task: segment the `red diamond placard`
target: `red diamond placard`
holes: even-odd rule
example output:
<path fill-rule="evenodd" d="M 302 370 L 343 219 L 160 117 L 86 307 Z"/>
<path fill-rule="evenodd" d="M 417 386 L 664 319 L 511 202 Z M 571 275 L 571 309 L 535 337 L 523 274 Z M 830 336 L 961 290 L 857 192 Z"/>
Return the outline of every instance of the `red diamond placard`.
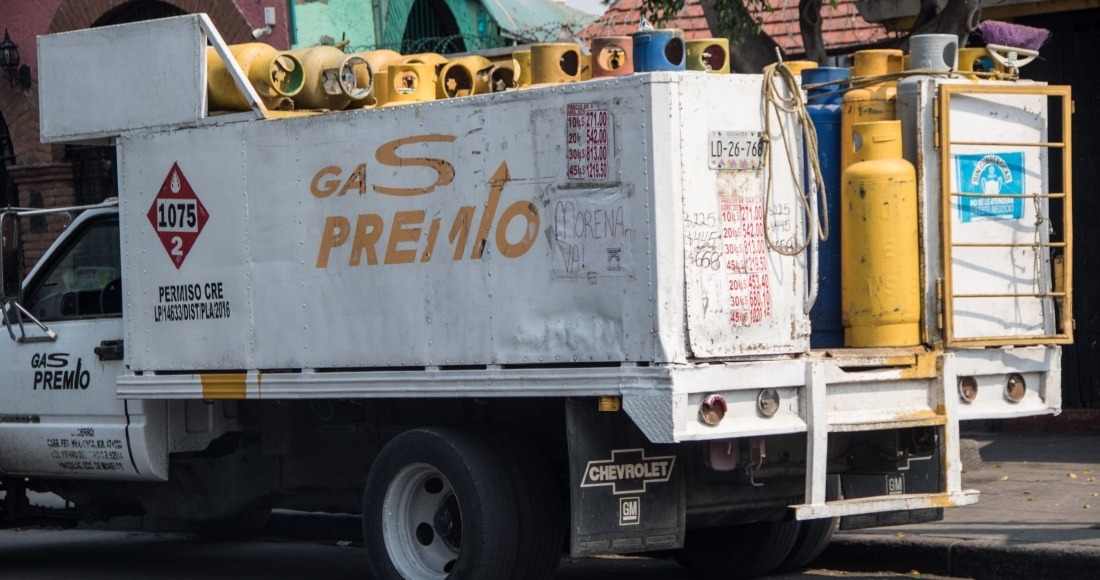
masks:
<path fill-rule="evenodd" d="M 208 213 L 180 169 L 178 163 L 174 163 L 152 204 L 147 214 L 148 218 L 174 265 L 179 269 L 209 218 Z"/>

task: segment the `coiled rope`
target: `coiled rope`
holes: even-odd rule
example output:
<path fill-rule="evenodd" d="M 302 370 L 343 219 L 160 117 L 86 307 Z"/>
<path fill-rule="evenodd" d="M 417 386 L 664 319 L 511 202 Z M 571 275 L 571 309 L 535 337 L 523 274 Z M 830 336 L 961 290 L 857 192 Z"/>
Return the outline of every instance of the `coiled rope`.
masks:
<path fill-rule="evenodd" d="M 764 144 L 763 163 L 765 168 L 764 233 L 769 249 L 786 256 L 795 256 L 805 251 L 816 234 L 822 242 L 829 237 L 829 220 L 821 218 L 828 215 L 818 152 L 817 134 L 802 96 L 802 91 L 792 73 L 779 62 L 765 67 L 763 74 L 762 93 L 764 124 L 762 140 Z M 773 117 L 778 124 L 780 133 L 784 136 L 783 144 L 788 161 L 788 167 L 808 224 L 806 235 L 792 247 L 780 247 L 772 238 L 769 219 L 773 186 L 772 142 L 771 138 Z M 813 178 L 813 186 L 807 192 L 804 188 L 797 169 L 801 164 L 801 151 L 792 154 L 792 140 L 786 139 L 788 129 L 783 119 L 788 116 L 794 116 L 801 127 L 804 139 L 807 158 Z M 813 209 L 819 203 L 822 211 L 816 215 Z"/>

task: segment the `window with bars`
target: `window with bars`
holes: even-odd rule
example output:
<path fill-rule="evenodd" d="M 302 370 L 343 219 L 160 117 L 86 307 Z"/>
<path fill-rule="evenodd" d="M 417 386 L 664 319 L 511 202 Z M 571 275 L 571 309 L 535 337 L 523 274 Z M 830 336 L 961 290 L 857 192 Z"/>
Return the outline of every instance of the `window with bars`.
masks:
<path fill-rule="evenodd" d="M 114 146 L 68 146 L 66 150 L 66 157 L 72 165 L 74 200 L 77 205 L 93 204 L 101 202 L 117 195 L 116 152 Z"/>

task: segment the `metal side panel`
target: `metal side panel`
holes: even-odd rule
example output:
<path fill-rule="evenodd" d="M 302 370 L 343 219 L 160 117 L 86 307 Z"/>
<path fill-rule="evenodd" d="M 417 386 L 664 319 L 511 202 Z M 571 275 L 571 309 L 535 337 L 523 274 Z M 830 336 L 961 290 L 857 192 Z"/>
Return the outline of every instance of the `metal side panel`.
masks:
<path fill-rule="evenodd" d="M 1053 299 L 1006 295 L 1022 293 L 1044 293 L 1052 290 L 1049 248 L 1022 246 L 1003 247 L 969 246 L 962 244 L 1043 244 L 1049 242 L 1049 202 L 1045 199 L 1003 198 L 955 198 L 951 212 L 952 292 L 955 298 L 952 325 L 955 338 L 989 337 L 1051 334 L 1054 330 Z M 951 145 L 951 192 L 1011 195 L 1049 194 L 1047 153 L 1044 149 L 1023 145 L 990 145 Z M 945 139 L 967 141 L 1038 143 L 1047 141 L 1047 116 L 1046 97 L 1042 95 L 963 95 L 952 98 L 950 133 Z M 962 298 L 971 294 L 983 296 L 979 298 Z"/>
<path fill-rule="evenodd" d="M 249 218 L 246 206 L 242 124 L 228 126 L 127 136 L 119 139 L 120 181 L 120 210 L 122 233 L 126 360 L 131 371 L 227 370 L 253 368 L 252 278 L 247 235 Z"/>
<path fill-rule="evenodd" d="M 701 358 L 803 352 L 807 349 L 809 328 L 806 302 L 806 255 L 805 214 L 796 189 L 801 180 L 802 145 L 797 120 L 788 114 L 770 114 L 766 125 L 761 91 L 762 75 L 733 75 L 724 78 L 725 91 L 707 90 L 712 83 L 707 75 L 686 74 L 680 84 L 679 111 L 681 126 L 679 142 L 669 142 L 669 155 L 679 155 L 684 195 L 684 245 L 688 333 L 693 356 Z M 770 157 L 763 149 L 771 143 Z"/>
<path fill-rule="evenodd" d="M 1053 251 L 1071 256 L 1071 187 L 1068 180 L 1071 139 L 1069 132 L 1069 88 L 1023 83 L 940 83 L 935 102 L 939 138 L 922 144 L 926 158 L 937 156 L 942 272 L 932 274 L 943 279 L 938 294 L 944 338 L 949 346 L 1016 345 L 1070 342 L 1070 294 L 1054 291 L 1051 260 Z M 1050 102 L 1062 99 L 1061 141 L 1049 142 L 1051 128 L 1059 126 L 1056 119 L 1050 119 Z M 1060 208 L 1066 242 L 1050 242 L 1056 217 L 1050 210 Z M 1065 191 L 1057 192 L 1050 189 L 1052 170 L 1066 175 Z M 1065 148 L 1062 167 L 1050 165 L 1050 150 Z M 1056 302 L 1063 300 L 1067 308 L 1058 313 Z M 929 198 L 937 193 L 926 188 Z"/>
<path fill-rule="evenodd" d="M 205 114 L 207 37 L 202 28 L 202 15 L 190 15 L 144 22 L 139 26 L 110 26 L 42 36 L 38 40 L 39 105 L 41 138 L 46 143 L 82 140 L 118 135 L 131 130 L 195 123 Z"/>
<path fill-rule="evenodd" d="M 663 266 L 654 263 L 653 200 L 676 193 L 650 189 L 645 153 L 653 136 L 646 122 L 651 92 L 645 77 L 592 83 L 584 87 L 558 87 L 278 121 L 248 123 L 244 136 L 249 197 L 249 236 L 255 288 L 257 368 L 405 367 L 438 365 L 584 363 L 663 359 L 654 343 L 657 309 L 650 277 Z"/>
<path fill-rule="evenodd" d="M 948 341 L 966 345 L 1023 344 L 1051 341 L 1066 342 L 1067 337 L 1055 334 L 1055 318 L 1061 313 L 1055 311 L 1050 260 L 1050 239 L 1053 206 L 1045 196 L 1059 197 L 1069 193 L 1068 174 L 1065 193 L 1050 191 L 1052 172 L 1065 170 L 1049 164 L 1049 147 L 1063 144 L 1047 144 L 1048 129 L 1057 125 L 1058 119 L 1049 119 L 1048 97 L 1060 97 L 1061 88 L 1026 82 L 982 82 L 930 80 L 921 82 L 916 115 L 921 209 L 924 331 L 926 342 L 933 344 L 944 340 L 943 325 L 950 331 Z M 951 110 L 943 113 L 942 90 L 952 89 Z M 943 190 L 949 187 L 950 211 L 944 211 Z M 944 255 L 951 256 L 950 268 L 944 269 Z M 1069 246 L 1057 251 L 1069 255 Z M 1069 224 L 1063 233 L 1069 239 Z"/>

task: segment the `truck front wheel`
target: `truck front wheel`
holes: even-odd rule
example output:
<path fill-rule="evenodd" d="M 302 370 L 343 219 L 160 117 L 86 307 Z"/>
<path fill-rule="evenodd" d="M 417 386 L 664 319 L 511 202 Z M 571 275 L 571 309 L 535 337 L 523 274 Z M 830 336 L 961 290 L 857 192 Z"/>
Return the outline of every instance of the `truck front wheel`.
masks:
<path fill-rule="evenodd" d="M 382 450 L 372 466 L 365 486 L 363 506 L 364 541 L 372 574 L 379 580 L 420 579 L 507 579 L 512 571 L 517 551 L 517 512 L 509 477 L 492 448 L 481 436 L 456 428 L 437 427 L 409 430 L 392 439 Z"/>

